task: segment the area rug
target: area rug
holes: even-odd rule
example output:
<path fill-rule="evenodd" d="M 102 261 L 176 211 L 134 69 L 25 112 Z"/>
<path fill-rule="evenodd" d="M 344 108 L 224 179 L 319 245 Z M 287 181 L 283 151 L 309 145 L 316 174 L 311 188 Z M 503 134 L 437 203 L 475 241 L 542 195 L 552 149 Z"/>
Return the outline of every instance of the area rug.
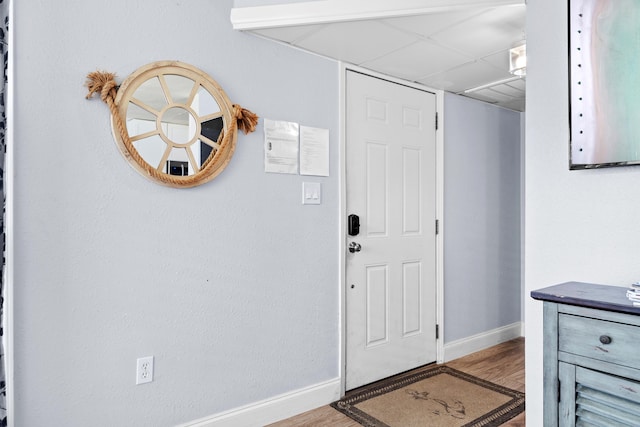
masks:
<path fill-rule="evenodd" d="M 330 405 L 334 408 L 365 426 L 374 427 L 422 427 L 426 426 L 449 427 L 481 427 L 498 426 L 524 411 L 525 405 L 525 397 L 524 393 L 509 389 L 448 367 L 440 365 L 422 371 L 405 374 L 378 382 L 361 389 Z"/>

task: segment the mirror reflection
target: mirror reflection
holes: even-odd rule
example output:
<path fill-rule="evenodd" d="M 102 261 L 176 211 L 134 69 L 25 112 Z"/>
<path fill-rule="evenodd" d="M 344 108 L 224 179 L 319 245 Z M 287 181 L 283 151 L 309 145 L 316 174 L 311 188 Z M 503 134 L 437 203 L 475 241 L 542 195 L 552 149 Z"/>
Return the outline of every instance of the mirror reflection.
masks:
<path fill-rule="evenodd" d="M 135 148 L 148 164 L 159 171 L 173 175 L 192 175 L 197 173 L 208 159 L 215 155 L 224 126 L 223 114 L 220 106 L 214 97 L 200 82 L 184 76 L 169 74 L 161 74 L 151 78 L 140 84 L 128 102 L 126 113 L 126 127 L 131 140 Z"/>

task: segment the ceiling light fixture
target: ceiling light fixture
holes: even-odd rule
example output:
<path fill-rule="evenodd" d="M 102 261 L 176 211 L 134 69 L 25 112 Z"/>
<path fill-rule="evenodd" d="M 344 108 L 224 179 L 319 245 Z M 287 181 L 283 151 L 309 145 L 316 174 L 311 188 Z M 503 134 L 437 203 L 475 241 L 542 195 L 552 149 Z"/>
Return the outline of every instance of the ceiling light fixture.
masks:
<path fill-rule="evenodd" d="M 527 44 L 523 43 L 520 45 L 510 49 L 509 52 L 510 73 L 516 76 L 525 76 L 526 74 L 527 59 L 526 54 L 526 45 Z"/>

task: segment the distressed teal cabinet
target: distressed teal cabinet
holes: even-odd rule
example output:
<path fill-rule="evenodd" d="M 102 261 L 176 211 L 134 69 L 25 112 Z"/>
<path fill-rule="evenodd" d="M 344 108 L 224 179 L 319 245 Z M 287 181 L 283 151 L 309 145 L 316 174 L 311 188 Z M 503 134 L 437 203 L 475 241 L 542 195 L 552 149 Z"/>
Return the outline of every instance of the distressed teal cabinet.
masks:
<path fill-rule="evenodd" d="M 575 282 L 569 282 L 532 292 L 532 297 L 544 302 L 544 426 L 640 426 L 640 308 L 634 306 L 626 297 L 626 288 Z"/>

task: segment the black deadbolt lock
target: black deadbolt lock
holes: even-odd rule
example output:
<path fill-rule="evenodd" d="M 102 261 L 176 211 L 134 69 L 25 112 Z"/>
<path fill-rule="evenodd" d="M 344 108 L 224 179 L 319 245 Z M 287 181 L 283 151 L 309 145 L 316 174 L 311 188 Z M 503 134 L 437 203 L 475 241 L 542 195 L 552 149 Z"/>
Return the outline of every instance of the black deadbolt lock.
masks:
<path fill-rule="evenodd" d="M 348 234 L 351 236 L 357 236 L 359 233 L 360 227 L 360 223 L 358 215 L 352 214 L 348 216 Z"/>

